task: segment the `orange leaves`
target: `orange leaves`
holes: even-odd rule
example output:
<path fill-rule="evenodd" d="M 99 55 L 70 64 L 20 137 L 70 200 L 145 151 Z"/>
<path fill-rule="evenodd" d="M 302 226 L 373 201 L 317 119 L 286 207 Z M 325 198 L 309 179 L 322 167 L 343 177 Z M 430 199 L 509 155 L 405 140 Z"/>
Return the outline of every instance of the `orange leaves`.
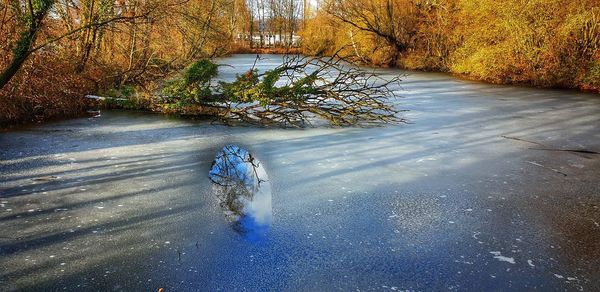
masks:
<path fill-rule="evenodd" d="M 586 87 L 599 74 L 594 74 L 600 48 L 600 4 L 594 0 L 581 1 L 511 0 L 437 0 L 433 1 L 339 0 L 324 6 L 314 19 L 310 20 L 303 34 L 303 45 L 306 53 L 331 52 L 343 47 L 342 54 L 373 65 L 393 64 L 397 66 L 412 69 L 446 71 L 463 74 L 468 77 L 498 83 L 515 83 L 555 87 Z M 332 25 L 325 26 L 324 18 Z M 394 41 L 402 45 L 394 47 Z"/>

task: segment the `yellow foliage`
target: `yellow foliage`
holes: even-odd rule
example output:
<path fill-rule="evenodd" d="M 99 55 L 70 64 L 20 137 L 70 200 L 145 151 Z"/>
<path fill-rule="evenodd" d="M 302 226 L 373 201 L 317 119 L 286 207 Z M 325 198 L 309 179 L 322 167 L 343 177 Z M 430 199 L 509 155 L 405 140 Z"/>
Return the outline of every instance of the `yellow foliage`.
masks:
<path fill-rule="evenodd" d="M 471 78 L 498 83 L 520 83 L 541 86 L 590 87 L 596 75 L 600 45 L 600 0 L 413 0 L 409 1 L 375 0 L 337 0 L 327 2 L 314 20 L 308 23 L 306 30 L 312 32 L 302 36 L 305 52 L 314 53 L 314 43 L 323 52 L 331 52 L 343 47 L 342 55 L 373 65 L 393 65 L 410 69 L 445 71 L 461 74 Z M 327 26 L 323 25 L 322 19 L 327 19 Z"/>

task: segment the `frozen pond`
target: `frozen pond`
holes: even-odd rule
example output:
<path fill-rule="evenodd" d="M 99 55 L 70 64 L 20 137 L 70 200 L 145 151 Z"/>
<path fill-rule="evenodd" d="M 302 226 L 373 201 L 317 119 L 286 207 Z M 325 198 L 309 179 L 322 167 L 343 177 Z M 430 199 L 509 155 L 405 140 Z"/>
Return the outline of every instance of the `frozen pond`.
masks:
<path fill-rule="evenodd" d="M 71 120 L 0 133 L 0 290 L 68 290 L 180 291 L 209 290 L 448 290 L 600 290 L 600 154 L 539 149 L 582 149 L 600 152 L 600 96 L 575 92 L 488 85 L 434 73 L 413 73 L 405 79 L 398 104 L 411 123 L 377 128 L 319 128 L 296 130 L 229 127 L 151 114 L 124 112 L 103 112 L 100 118 Z M 244 219 L 224 207 L 221 190 L 209 176 L 220 153 L 225 154 L 242 149 L 260 162 L 261 172 L 267 175 L 268 186 L 244 185 L 259 194 L 240 210 L 258 209 L 250 224 L 262 224 L 258 234 L 247 236 L 235 222 Z M 238 55 L 221 61 L 235 67 L 221 67 L 227 76 L 252 67 L 253 55 Z M 278 56 L 269 56 L 258 65 L 260 69 L 277 65 Z M 398 70 L 381 70 L 386 74 L 400 74 Z M 227 144 L 242 148 L 223 150 Z"/>

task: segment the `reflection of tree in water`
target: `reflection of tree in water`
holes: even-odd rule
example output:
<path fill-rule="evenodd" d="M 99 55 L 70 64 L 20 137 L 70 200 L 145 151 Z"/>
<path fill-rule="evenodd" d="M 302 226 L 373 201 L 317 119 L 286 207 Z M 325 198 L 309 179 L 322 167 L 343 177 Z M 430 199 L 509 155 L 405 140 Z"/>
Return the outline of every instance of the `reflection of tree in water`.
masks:
<path fill-rule="evenodd" d="M 260 191 L 261 183 L 267 182 L 258 176 L 264 176 L 264 170 L 262 170 L 259 162 L 250 155 L 248 151 L 235 145 L 227 145 L 216 156 L 209 173 L 209 177 L 215 184 L 214 189 L 220 205 L 222 207 L 227 218 L 235 223 L 234 227 L 237 231 L 244 232 L 251 231 L 259 226 L 261 222 L 257 222 L 255 214 L 251 214 L 257 209 L 253 204 L 256 196 Z"/>

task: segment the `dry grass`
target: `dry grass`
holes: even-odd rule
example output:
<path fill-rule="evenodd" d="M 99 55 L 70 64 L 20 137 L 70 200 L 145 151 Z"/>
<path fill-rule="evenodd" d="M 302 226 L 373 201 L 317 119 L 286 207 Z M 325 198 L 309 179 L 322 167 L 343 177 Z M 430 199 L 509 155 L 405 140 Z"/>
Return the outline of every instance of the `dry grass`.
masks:
<path fill-rule="evenodd" d="M 0 92 L 0 127 L 5 127 L 37 121 L 80 116 L 85 113 L 86 105 L 85 95 L 95 91 L 96 85 L 92 80 L 89 73 L 85 74 L 75 74 L 71 63 L 65 60 L 61 60 L 49 53 L 33 55 L 15 77 Z"/>

